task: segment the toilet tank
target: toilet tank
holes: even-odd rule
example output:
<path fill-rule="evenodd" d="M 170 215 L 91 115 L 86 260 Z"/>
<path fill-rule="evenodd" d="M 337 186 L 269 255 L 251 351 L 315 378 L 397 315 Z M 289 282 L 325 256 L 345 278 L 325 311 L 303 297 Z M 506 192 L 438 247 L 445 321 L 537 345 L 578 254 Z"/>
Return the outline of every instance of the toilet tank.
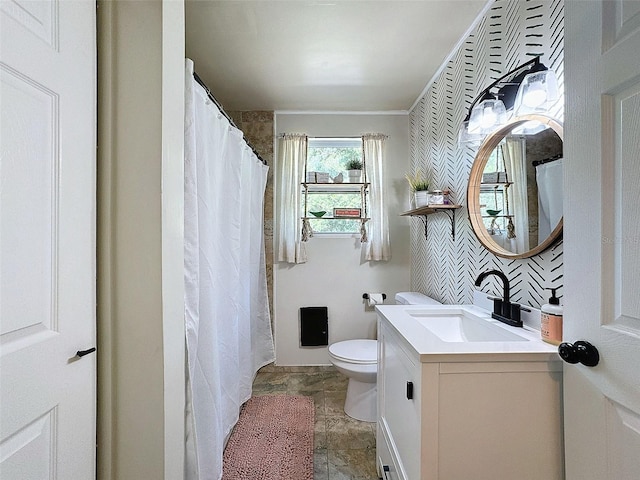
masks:
<path fill-rule="evenodd" d="M 417 292 L 398 292 L 395 296 L 395 304 L 418 305 L 441 305 L 441 302 L 438 301 L 421 293 Z"/>

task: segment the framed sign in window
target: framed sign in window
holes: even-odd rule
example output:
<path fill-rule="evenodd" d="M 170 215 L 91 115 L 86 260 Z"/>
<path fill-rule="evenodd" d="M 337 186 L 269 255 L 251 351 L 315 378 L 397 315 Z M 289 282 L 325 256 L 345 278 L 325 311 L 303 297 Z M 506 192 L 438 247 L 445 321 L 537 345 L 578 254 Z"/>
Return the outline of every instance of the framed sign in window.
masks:
<path fill-rule="evenodd" d="M 361 218 L 361 208 L 333 208 L 333 218 Z"/>

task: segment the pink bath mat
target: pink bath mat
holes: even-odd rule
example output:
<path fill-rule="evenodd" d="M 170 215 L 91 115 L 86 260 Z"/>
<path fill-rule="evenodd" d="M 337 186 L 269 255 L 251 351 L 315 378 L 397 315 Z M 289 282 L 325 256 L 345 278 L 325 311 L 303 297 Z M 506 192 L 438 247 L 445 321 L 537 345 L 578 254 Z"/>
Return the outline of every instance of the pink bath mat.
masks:
<path fill-rule="evenodd" d="M 313 480 L 314 405 L 312 397 L 302 396 L 278 395 L 253 397 L 245 403 L 241 410 L 238 421 L 230 437 L 224 452 L 223 480 Z"/>

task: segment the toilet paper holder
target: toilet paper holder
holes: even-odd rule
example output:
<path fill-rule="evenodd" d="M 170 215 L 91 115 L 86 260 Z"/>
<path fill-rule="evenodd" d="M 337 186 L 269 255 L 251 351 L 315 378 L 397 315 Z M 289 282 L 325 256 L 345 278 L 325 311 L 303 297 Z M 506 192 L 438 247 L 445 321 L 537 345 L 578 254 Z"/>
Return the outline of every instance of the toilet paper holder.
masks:
<path fill-rule="evenodd" d="M 369 293 L 363 293 L 362 298 L 368 300 L 369 298 Z M 386 300 L 387 296 L 385 293 L 382 293 L 382 296 L 383 300 Z"/>

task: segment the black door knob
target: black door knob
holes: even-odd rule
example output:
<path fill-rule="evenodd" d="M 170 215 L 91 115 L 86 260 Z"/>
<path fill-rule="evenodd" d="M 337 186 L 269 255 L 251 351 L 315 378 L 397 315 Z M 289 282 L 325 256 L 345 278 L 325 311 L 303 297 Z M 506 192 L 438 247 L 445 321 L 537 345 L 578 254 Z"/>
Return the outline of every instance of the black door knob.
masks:
<path fill-rule="evenodd" d="M 600 356 L 596 347 L 586 341 L 577 341 L 573 344 L 564 342 L 559 345 L 558 352 L 561 358 L 568 363 L 574 364 L 579 363 L 589 367 L 595 367 L 599 362 Z"/>
<path fill-rule="evenodd" d="M 413 399 L 414 388 L 413 382 L 409 381 L 407 381 L 406 384 L 406 398 L 410 400 Z"/>
<path fill-rule="evenodd" d="M 97 348 L 93 347 L 86 350 L 80 350 L 76 352 L 76 356 L 80 358 L 81 358 L 87 355 L 96 351 L 96 349 Z"/>

